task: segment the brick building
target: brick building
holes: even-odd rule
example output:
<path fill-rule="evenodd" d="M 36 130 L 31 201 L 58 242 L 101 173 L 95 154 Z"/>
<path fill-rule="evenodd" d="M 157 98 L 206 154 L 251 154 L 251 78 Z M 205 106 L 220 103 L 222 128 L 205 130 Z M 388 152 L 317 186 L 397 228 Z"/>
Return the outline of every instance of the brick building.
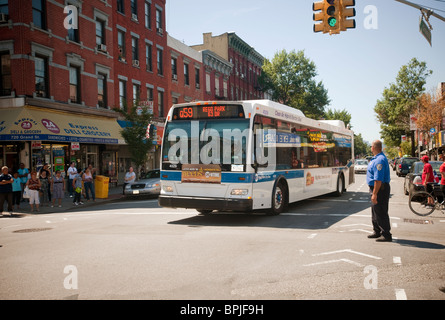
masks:
<path fill-rule="evenodd" d="M 203 88 L 204 94 L 204 100 L 228 100 L 228 82 L 234 65 L 229 62 L 210 50 L 201 50 L 203 62 L 205 69 L 205 87 Z"/>
<path fill-rule="evenodd" d="M 160 140 L 164 118 L 168 111 L 168 91 L 169 84 L 167 50 L 167 33 L 165 29 L 165 0 L 118 0 L 113 2 L 113 45 L 111 51 L 113 55 L 114 81 L 114 99 L 117 107 L 130 109 L 135 106 L 147 107 L 153 111 L 154 132 L 159 136 L 154 138 L 154 146 L 152 151 L 149 155 L 149 162 L 146 169 L 151 169 L 159 166 L 159 154 Z M 131 153 L 125 145 L 119 148 L 119 167 L 120 181 L 131 163 Z"/>
<path fill-rule="evenodd" d="M 203 44 L 191 46 L 193 48 L 200 51 L 205 50 L 210 50 L 220 57 L 233 65 L 232 71 L 228 81 L 228 100 L 235 100 L 262 99 L 264 94 L 258 84 L 258 79 L 261 73 L 261 69 L 265 58 L 233 32 L 229 32 L 216 36 L 212 36 L 212 33 L 203 33 Z"/>
<path fill-rule="evenodd" d="M 153 106 L 154 116 L 162 118 L 167 112 L 165 95 L 168 89 L 165 66 L 167 39 L 165 28 L 165 0 L 88 0 L 10 0 L 0 2 L 0 58 L 1 63 L 0 86 L 0 165 L 6 165 L 15 170 L 20 162 L 32 169 L 38 169 L 45 163 L 49 163 L 52 169 L 66 170 L 68 163 L 75 160 L 79 168 L 83 168 L 89 163 L 93 163 L 100 173 L 108 176 L 116 183 L 128 168 L 129 156 L 119 131 L 118 114 L 111 110 L 116 107 L 131 107 L 134 101 L 146 106 Z"/>
<path fill-rule="evenodd" d="M 203 72 L 202 55 L 197 51 L 184 44 L 178 40 L 168 35 L 167 48 L 168 46 L 168 60 L 171 64 L 167 68 L 167 77 L 170 81 L 169 92 L 167 99 L 168 105 L 170 106 L 174 104 L 195 101 L 199 101 L 203 100 L 203 92 L 202 88 L 203 78 Z"/>

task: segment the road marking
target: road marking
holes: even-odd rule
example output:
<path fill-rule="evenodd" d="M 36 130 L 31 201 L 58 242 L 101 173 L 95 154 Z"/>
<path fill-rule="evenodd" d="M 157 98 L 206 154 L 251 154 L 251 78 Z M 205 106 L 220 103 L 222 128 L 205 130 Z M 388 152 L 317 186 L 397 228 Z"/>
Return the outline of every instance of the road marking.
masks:
<path fill-rule="evenodd" d="M 394 256 L 393 259 L 393 263 L 397 265 L 401 265 L 402 264 L 401 259 L 401 257 L 398 257 Z"/>
<path fill-rule="evenodd" d="M 313 254 L 313 256 L 318 256 L 334 254 L 348 252 L 346 253 L 351 253 L 363 256 L 374 259 L 378 260 L 382 259 L 382 258 L 359 252 L 349 249 L 343 249 L 345 250 L 340 250 L 328 252 L 321 253 L 317 254 Z"/>
<path fill-rule="evenodd" d="M 392 227 L 395 228 L 399 227 L 398 226 L 397 223 L 392 223 Z"/>
<path fill-rule="evenodd" d="M 347 259 L 338 259 L 334 260 L 331 260 L 314 263 L 303 265 L 304 266 L 312 266 L 326 264 L 341 262 L 344 262 L 349 263 L 355 265 L 359 267 L 363 267 L 363 265 L 357 262 Z"/>
<path fill-rule="evenodd" d="M 395 289 L 396 300 L 407 300 L 407 297 L 404 289 Z"/>
<path fill-rule="evenodd" d="M 316 237 L 317 235 L 317 233 L 314 233 L 312 234 L 307 237 L 308 239 L 312 239 Z"/>

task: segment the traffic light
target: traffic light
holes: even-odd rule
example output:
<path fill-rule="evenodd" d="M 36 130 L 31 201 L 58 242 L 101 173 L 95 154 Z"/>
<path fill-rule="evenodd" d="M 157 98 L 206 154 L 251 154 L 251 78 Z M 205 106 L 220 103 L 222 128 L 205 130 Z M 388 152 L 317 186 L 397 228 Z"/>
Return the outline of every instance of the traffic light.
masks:
<path fill-rule="evenodd" d="M 323 0 L 324 1 L 314 2 L 313 5 L 313 11 L 316 11 L 313 15 L 313 20 L 316 21 L 321 21 L 321 23 L 314 24 L 313 29 L 314 32 L 321 32 L 325 33 L 326 29 L 325 22 L 325 11 L 324 13 L 325 7 L 325 1 Z"/>
<path fill-rule="evenodd" d="M 341 0 L 322 0 L 324 1 L 314 2 L 313 5 L 313 11 L 316 11 L 313 15 L 313 21 L 321 21 L 321 23 L 315 24 L 313 28 L 314 32 L 320 32 L 332 34 L 336 34 L 340 33 L 340 18 L 341 20 L 340 11 L 340 4 Z"/>
<path fill-rule="evenodd" d="M 355 0 L 324 0 L 313 3 L 313 12 L 314 10 L 313 19 L 315 21 L 321 21 L 320 23 L 314 24 L 313 28 L 314 32 L 320 32 L 332 34 L 338 34 L 342 31 L 346 31 L 348 29 L 356 27 L 355 20 L 347 18 L 355 17 L 356 12 L 355 9 L 349 7 L 355 6 Z"/>
<path fill-rule="evenodd" d="M 341 0 L 341 4 L 340 13 L 341 17 L 340 20 L 340 29 L 341 31 L 345 31 L 350 28 L 355 28 L 356 26 L 355 19 L 347 19 L 354 16 L 355 18 L 356 12 L 354 8 L 350 8 L 348 7 L 355 6 L 355 0 Z"/>

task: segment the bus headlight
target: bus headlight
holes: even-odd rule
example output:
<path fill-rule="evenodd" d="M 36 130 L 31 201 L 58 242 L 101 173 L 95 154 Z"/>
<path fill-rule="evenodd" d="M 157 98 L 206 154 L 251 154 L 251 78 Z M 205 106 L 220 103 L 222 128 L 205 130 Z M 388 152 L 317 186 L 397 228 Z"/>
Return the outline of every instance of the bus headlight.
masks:
<path fill-rule="evenodd" d="M 230 193 L 231 195 L 244 196 L 248 194 L 248 189 L 232 189 L 231 193 Z"/>
<path fill-rule="evenodd" d="M 163 187 L 162 187 L 164 192 L 169 192 L 169 193 L 173 192 L 173 187 L 168 185 L 163 185 Z"/>

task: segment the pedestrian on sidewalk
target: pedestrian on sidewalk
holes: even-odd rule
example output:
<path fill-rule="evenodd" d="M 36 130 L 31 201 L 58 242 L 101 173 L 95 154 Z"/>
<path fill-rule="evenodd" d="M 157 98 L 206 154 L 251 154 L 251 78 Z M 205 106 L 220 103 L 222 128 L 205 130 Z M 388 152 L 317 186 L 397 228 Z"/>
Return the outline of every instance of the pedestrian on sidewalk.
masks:
<path fill-rule="evenodd" d="M 390 187 L 390 174 L 388 161 L 382 150 L 382 143 L 379 139 L 372 143 L 371 150 L 374 156 L 368 166 L 366 180 L 370 189 L 371 197 L 372 223 L 373 225 L 374 233 L 368 236 L 368 238 L 373 238 L 380 242 L 391 242 L 392 240 L 390 221 L 388 211 L 389 207 Z"/>
<path fill-rule="evenodd" d="M 26 184 L 28 180 L 29 170 L 26 168 L 25 167 L 24 163 L 20 163 L 20 167 L 18 170 L 18 177 L 20 178 L 21 182 L 21 188 L 22 196 Z M 22 198 L 22 202 L 26 200 Z"/>
<path fill-rule="evenodd" d="M 62 199 L 64 198 L 65 186 L 64 179 L 61 175 L 61 174 L 60 170 L 58 170 L 57 169 L 55 177 L 52 179 L 51 186 L 53 199 L 52 197 L 52 206 L 50 207 L 54 207 L 56 199 L 57 201 L 58 199 L 58 208 L 62 207 L 61 202 L 62 204 Z"/>
<path fill-rule="evenodd" d="M 129 170 L 126 174 L 124 180 L 123 189 L 123 193 L 125 196 L 125 189 L 126 185 L 134 182 L 136 178 L 136 175 L 132 166 L 131 167 L 130 165 Z"/>
<path fill-rule="evenodd" d="M 10 215 L 12 215 L 13 211 L 12 190 L 13 177 L 9 174 L 9 169 L 6 165 L 2 167 L 2 172 L 0 175 L 0 215 L 2 215 L 5 199 L 8 203 L 8 210 Z"/>
<path fill-rule="evenodd" d="M 73 184 L 72 186 L 74 191 L 74 195 L 73 204 L 76 205 L 83 204 L 83 202 L 81 202 L 82 184 L 82 177 L 80 173 L 76 173 L 73 180 Z"/>
<path fill-rule="evenodd" d="M 86 168 L 85 171 L 82 176 L 82 181 L 83 179 L 84 184 L 86 199 L 88 202 L 89 200 L 89 192 L 91 192 L 91 195 L 94 202 L 95 200 L 94 188 L 93 183 L 94 183 L 93 179 L 93 176 L 89 168 Z"/>
<path fill-rule="evenodd" d="M 16 205 L 16 211 L 20 210 L 20 205 L 22 189 L 21 186 L 21 180 L 19 177 L 19 176 L 18 172 L 15 172 L 13 176 L 13 180 L 12 187 L 13 198 L 12 200 L 13 206 Z"/>
<path fill-rule="evenodd" d="M 34 209 L 33 205 L 35 204 L 37 209 L 35 210 L 40 211 L 39 207 L 40 203 L 39 195 L 40 189 L 41 186 L 40 181 L 37 177 L 37 172 L 33 171 L 30 175 L 31 175 L 26 184 L 28 186 L 29 190 L 29 197 L 30 195 L 29 201 L 31 209 L 31 213 L 32 211 L 33 213 Z"/>
<path fill-rule="evenodd" d="M 69 196 L 72 197 L 73 197 L 73 190 L 74 192 L 73 185 L 73 181 L 77 173 L 77 169 L 75 166 L 76 163 L 74 161 L 72 162 L 71 162 L 70 166 L 67 171 L 68 175 L 68 188 Z"/>
<path fill-rule="evenodd" d="M 48 195 L 50 187 L 49 177 L 47 175 L 48 170 L 42 170 L 41 172 L 40 170 L 39 178 L 41 185 L 40 190 L 41 196 L 41 200 L 40 202 L 41 206 L 45 206 L 45 205 L 49 206 L 50 201 Z"/>

